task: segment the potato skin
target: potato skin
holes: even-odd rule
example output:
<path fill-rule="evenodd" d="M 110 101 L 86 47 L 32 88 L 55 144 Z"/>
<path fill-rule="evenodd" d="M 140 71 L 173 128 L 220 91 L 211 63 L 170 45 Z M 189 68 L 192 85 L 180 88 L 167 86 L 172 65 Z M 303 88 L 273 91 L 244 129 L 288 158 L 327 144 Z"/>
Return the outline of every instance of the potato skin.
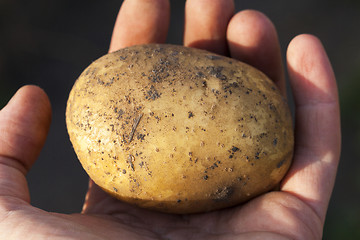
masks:
<path fill-rule="evenodd" d="M 247 64 L 202 50 L 167 44 L 149 44 L 130 47 L 105 55 L 91 64 L 76 81 L 68 99 L 66 114 L 66 121 L 71 142 L 82 165 L 90 177 L 99 186 L 116 198 L 142 207 L 170 213 L 184 214 L 211 211 L 239 204 L 273 189 L 285 175 L 292 161 L 294 139 L 293 134 L 291 114 L 286 102 L 272 81 L 259 71 Z"/>

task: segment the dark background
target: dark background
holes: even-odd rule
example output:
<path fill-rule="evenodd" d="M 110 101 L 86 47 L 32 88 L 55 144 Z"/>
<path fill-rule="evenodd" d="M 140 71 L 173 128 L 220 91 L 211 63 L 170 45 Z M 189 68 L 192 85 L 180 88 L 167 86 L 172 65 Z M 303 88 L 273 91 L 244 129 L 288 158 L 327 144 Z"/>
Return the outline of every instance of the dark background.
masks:
<path fill-rule="evenodd" d="M 74 82 L 83 69 L 93 61 L 107 52 L 115 19 L 122 1 L 108 0 L 104 1 L 94 0 L 0 0 L 0 107 L 4 106 L 17 89 L 25 84 L 35 84 L 41 86 L 49 95 L 53 109 L 53 120 L 47 141 L 39 159 L 35 164 L 28 175 L 29 184 L 33 205 L 48 211 L 71 213 L 80 211 L 87 187 L 87 177 L 76 158 L 68 138 L 65 123 L 65 107 L 68 94 Z M 324 44 L 334 68 L 338 81 L 341 102 L 343 141 L 342 156 L 334 192 L 330 204 L 324 232 L 324 239 L 360 239 L 360 93 L 360 12 L 360 0 L 344 0 L 340 1 L 330 0 L 303 0 L 299 1 L 279 0 L 275 1 L 265 0 L 235 1 L 237 11 L 248 8 L 262 11 L 270 17 L 277 28 L 284 56 L 287 45 L 294 36 L 303 33 L 312 33 L 319 37 Z M 181 44 L 183 25 L 184 1 L 171 0 L 172 17 L 167 43 Z"/>

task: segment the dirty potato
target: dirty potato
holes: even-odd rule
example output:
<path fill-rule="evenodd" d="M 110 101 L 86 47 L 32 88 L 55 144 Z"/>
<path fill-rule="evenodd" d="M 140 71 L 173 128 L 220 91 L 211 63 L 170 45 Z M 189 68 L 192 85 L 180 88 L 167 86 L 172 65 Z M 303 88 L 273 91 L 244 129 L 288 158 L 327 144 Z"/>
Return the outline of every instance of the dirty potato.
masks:
<path fill-rule="evenodd" d="M 77 155 L 84 168 L 93 181 L 111 195 L 119 199 L 139 206 L 164 212 L 184 214 L 215 210 L 239 204 L 273 189 L 285 175 L 291 163 L 293 151 L 293 133 L 291 115 L 286 102 L 272 81 L 259 71 L 250 66 L 236 60 L 201 50 L 172 45 L 151 44 L 125 48 L 113 53 L 108 54 L 95 61 L 81 74 L 70 93 L 66 113 L 66 120 L 70 138 Z"/>

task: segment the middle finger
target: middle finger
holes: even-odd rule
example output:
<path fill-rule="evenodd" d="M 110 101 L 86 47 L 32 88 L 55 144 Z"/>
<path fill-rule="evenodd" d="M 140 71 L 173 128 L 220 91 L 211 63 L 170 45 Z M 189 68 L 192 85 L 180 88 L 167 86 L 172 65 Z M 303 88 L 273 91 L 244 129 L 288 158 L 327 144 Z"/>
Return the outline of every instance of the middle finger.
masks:
<path fill-rule="evenodd" d="M 184 41 L 184 46 L 194 47 L 207 50 L 216 53 L 224 55 L 228 53 L 226 37 L 226 31 L 228 23 L 234 12 L 234 4 L 233 0 L 187 0 L 185 7 L 185 18 Z"/>

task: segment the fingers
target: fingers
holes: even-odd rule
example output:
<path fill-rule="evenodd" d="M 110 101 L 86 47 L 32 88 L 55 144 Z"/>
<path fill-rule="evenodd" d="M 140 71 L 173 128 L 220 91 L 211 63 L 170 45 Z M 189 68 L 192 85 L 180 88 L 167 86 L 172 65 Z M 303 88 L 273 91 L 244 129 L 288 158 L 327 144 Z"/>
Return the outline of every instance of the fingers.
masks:
<path fill-rule="evenodd" d="M 288 48 L 287 55 L 287 62 L 296 108 L 296 131 L 294 161 L 292 166 L 283 184 L 282 189 L 284 191 L 290 192 L 297 196 L 310 205 L 324 222 L 326 211 L 334 183 L 340 152 L 340 119 L 337 89 L 336 82 L 329 60 L 320 41 L 316 38 L 310 35 L 301 35 L 292 40 Z"/>
<path fill-rule="evenodd" d="M 154 43 L 158 42 L 160 43 L 165 42 L 169 25 L 170 11 L 169 0 L 125 0 L 122 5 L 115 23 L 109 51 L 112 52 L 125 47 L 139 44 Z"/>
<path fill-rule="evenodd" d="M 82 213 L 98 213 L 102 211 L 104 207 L 104 206 L 108 205 L 108 201 L 112 198 L 98 186 L 91 180 L 89 180 L 88 191 L 86 195 L 84 205 L 83 203 Z"/>
<path fill-rule="evenodd" d="M 125 0 L 122 5 L 116 20 L 110 45 L 109 52 L 112 52 L 120 49 L 126 47 L 139 44 L 156 43 L 161 43 L 165 42 L 169 25 L 170 15 L 170 4 L 168 0 Z M 83 212 L 97 212 L 96 207 L 99 203 L 108 201 L 112 199 L 90 180 L 89 184 L 89 188 L 83 208 Z"/>
<path fill-rule="evenodd" d="M 284 96 L 286 95 L 285 83 L 279 43 L 276 30 L 271 21 L 263 14 L 257 11 L 251 10 L 245 10 L 236 14 L 230 21 L 227 31 L 227 36 L 231 57 L 238 59 L 255 67 L 262 71 L 277 84 Z"/>
<path fill-rule="evenodd" d="M 51 107 L 47 95 L 39 88 L 35 86 L 25 86 L 18 90 L 18 91 L 4 108 L 0 112 L 0 196 L 11 196 L 18 197 L 24 200 L 29 201 L 26 182 L 25 175 L 38 156 L 46 138 L 50 124 L 51 118 Z"/>
<path fill-rule="evenodd" d="M 228 23 L 234 12 L 234 5 L 233 0 L 187 0 L 185 8 L 185 18 L 184 41 L 184 45 L 208 50 L 219 54 L 226 55 L 228 52 L 227 48 L 226 31 Z"/>
<path fill-rule="evenodd" d="M 214 1 L 198 0 L 188 0 L 186 3 L 184 41 L 184 45 L 208 50 L 220 54 L 226 55 L 230 51 L 230 56 L 247 63 L 259 69 L 269 76 L 277 85 L 284 96 L 286 96 L 286 91 L 280 47 L 275 27 L 269 19 L 263 14 L 257 11 L 251 10 L 247 10 L 240 12 L 233 16 L 234 9 L 234 5 L 233 1 L 225 0 L 224 1 L 218 0 Z"/>

